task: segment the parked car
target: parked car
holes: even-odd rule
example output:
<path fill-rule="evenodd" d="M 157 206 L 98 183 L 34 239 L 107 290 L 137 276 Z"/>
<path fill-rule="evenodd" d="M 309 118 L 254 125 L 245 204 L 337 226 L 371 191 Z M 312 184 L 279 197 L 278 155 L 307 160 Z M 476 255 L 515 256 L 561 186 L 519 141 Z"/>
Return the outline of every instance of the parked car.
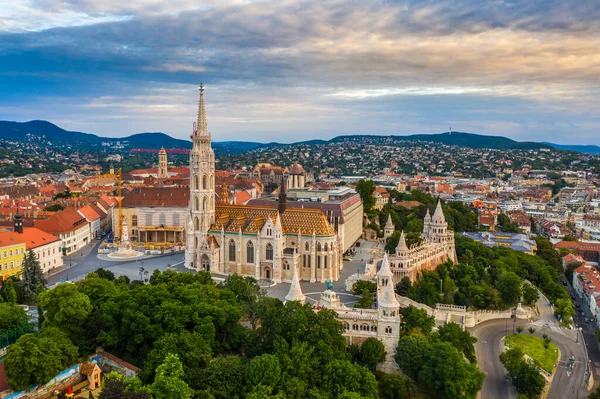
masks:
<path fill-rule="evenodd" d="M 586 317 L 587 318 L 584 318 L 585 323 L 589 323 L 590 321 L 590 319 Z"/>
<path fill-rule="evenodd" d="M 582 310 L 580 310 L 580 314 L 582 317 L 585 316 L 585 312 Z"/>

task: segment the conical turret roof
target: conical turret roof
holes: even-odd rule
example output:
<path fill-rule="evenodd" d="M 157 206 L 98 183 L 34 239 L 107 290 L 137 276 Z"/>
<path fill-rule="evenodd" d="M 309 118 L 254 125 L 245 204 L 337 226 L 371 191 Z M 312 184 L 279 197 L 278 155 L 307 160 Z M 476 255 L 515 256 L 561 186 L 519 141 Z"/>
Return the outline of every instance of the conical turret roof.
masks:
<path fill-rule="evenodd" d="M 382 297 L 380 298 L 378 303 L 380 307 L 393 308 L 398 308 L 400 305 L 397 299 L 392 285 L 391 281 L 385 286 Z"/>
<path fill-rule="evenodd" d="M 409 250 L 408 249 L 408 245 L 407 247 L 406 239 L 404 231 L 402 231 L 401 234 L 398 244 L 396 248 L 396 252 Z"/>
<path fill-rule="evenodd" d="M 389 261 L 387 252 L 384 252 L 384 254 L 379 272 L 377 274 L 378 277 L 389 277 L 389 278 L 393 277 L 393 274 L 391 270 L 389 265 Z"/>
<path fill-rule="evenodd" d="M 394 226 L 391 218 L 391 214 L 389 214 L 388 217 L 385 227 L 386 228 L 393 228 Z"/>
<path fill-rule="evenodd" d="M 437 204 L 436 209 L 432 218 L 432 221 L 438 222 L 445 222 L 445 218 L 442 209 L 441 204 L 441 200 L 438 199 L 438 203 Z"/>
<path fill-rule="evenodd" d="M 306 298 L 301 289 L 300 283 L 296 267 L 294 265 L 293 272 L 293 276 L 289 291 L 285 298 L 287 302 L 288 301 L 298 301 L 304 303 Z"/>

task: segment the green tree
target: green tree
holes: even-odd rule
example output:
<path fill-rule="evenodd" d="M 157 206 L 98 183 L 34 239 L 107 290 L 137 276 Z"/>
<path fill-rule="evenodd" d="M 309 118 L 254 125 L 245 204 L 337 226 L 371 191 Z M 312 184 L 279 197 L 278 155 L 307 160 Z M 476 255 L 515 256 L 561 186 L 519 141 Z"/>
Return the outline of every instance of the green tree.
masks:
<path fill-rule="evenodd" d="M 98 268 L 95 272 L 99 278 L 105 279 L 110 281 L 114 281 L 115 280 L 115 276 L 113 272 L 109 270 L 102 268 Z"/>
<path fill-rule="evenodd" d="M 9 279 L 4 282 L 3 289 L 3 291 L 5 296 L 6 302 L 13 305 L 17 303 L 17 294 L 16 292 L 14 283 L 12 279 Z"/>
<path fill-rule="evenodd" d="M 506 350 L 500 354 L 500 360 L 509 373 L 515 372 L 520 363 L 523 359 L 524 354 L 523 350 L 519 347 L 511 348 Z"/>
<path fill-rule="evenodd" d="M 146 387 L 142 387 L 141 381 L 136 377 L 128 378 L 117 372 L 113 371 L 105 376 L 102 381 L 102 389 L 98 398 L 99 399 L 150 399 L 150 389 Z"/>
<path fill-rule="evenodd" d="M 359 194 L 362 200 L 365 213 L 369 213 L 372 209 L 375 204 L 375 199 L 373 196 L 375 189 L 375 183 L 371 180 L 361 180 L 356 183 L 356 190 Z"/>
<path fill-rule="evenodd" d="M 497 283 L 496 286 L 500 294 L 505 305 L 511 306 L 516 304 L 519 299 L 521 295 L 521 280 L 518 275 L 512 272 L 506 272 L 501 274 Z"/>
<path fill-rule="evenodd" d="M 382 374 L 378 382 L 379 386 L 379 397 L 383 399 L 409 399 L 408 386 L 407 382 L 402 376 L 395 374 Z"/>
<path fill-rule="evenodd" d="M 396 350 L 396 355 L 395 359 L 400 368 L 405 374 L 414 379 L 416 379 L 420 370 L 430 357 L 432 348 L 428 339 L 424 336 L 416 334 L 401 337 Z"/>
<path fill-rule="evenodd" d="M 539 398 L 541 395 L 546 382 L 545 378 L 540 374 L 535 366 L 524 361 L 521 361 L 513 372 L 509 374 L 509 377 L 517 388 L 518 394 L 523 395 L 527 398 Z"/>
<path fill-rule="evenodd" d="M 27 334 L 20 337 L 15 344 L 10 346 L 4 362 L 7 379 L 12 388 L 16 390 L 25 390 L 36 384 L 44 384 L 65 368 L 74 364 L 78 355 L 77 349 L 66 336 L 56 329 L 50 329 L 37 335 Z"/>
<path fill-rule="evenodd" d="M 89 297 L 79 291 L 77 285 L 73 284 L 61 284 L 53 289 L 43 292 L 39 298 L 39 306 L 43 310 L 44 318 L 44 322 L 43 327 L 56 327 L 68 334 L 71 338 L 80 339 L 83 332 L 83 324 L 92 311 L 92 306 Z"/>
<path fill-rule="evenodd" d="M 333 360 L 325 365 L 323 376 L 323 385 L 322 390 L 328 393 L 334 397 L 337 397 L 347 391 L 359 393 L 366 398 L 378 398 L 378 389 L 375 377 L 370 371 L 363 367 L 352 363 L 346 360 Z"/>
<path fill-rule="evenodd" d="M 590 395 L 586 398 L 591 399 L 600 399 L 600 385 L 594 392 L 590 393 Z"/>
<path fill-rule="evenodd" d="M 554 312 L 557 317 L 560 316 L 562 319 L 562 323 L 569 324 L 571 319 L 575 314 L 575 312 L 572 301 L 568 298 L 561 298 L 556 300 L 555 305 L 555 312 Z"/>
<path fill-rule="evenodd" d="M 149 382 L 154 379 L 155 372 L 159 365 L 165 361 L 168 354 L 176 354 L 180 360 L 182 364 L 185 376 L 185 380 L 192 388 L 197 389 L 202 388 L 199 384 L 202 377 L 202 371 L 210 361 L 212 357 L 212 351 L 211 347 L 201 334 L 184 330 L 179 333 L 168 333 L 163 335 L 154 343 L 152 351 L 148 355 L 143 368 L 143 380 Z"/>
<path fill-rule="evenodd" d="M 212 360 L 203 371 L 202 375 L 201 384 L 204 388 L 201 392 L 206 397 L 213 397 L 216 399 L 234 399 L 243 397 L 244 387 L 245 366 L 240 357 L 234 356 L 228 356 L 226 357 L 218 357 Z"/>
<path fill-rule="evenodd" d="M 481 389 L 485 375 L 477 368 L 475 364 L 468 364 L 463 358 L 461 353 L 451 344 L 447 342 L 438 342 L 433 344 L 429 359 L 423 366 L 420 375 L 421 380 L 426 383 L 429 388 L 434 390 L 437 398 L 444 399 L 455 399 L 466 398 L 474 399 Z"/>
<path fill-rule="evenodd" d="M 16 305 L 12 305 L 8 303 L 0 303 L 0 334 L 10 331 L 22 325 L 27 324 L 28 320 L 27 314 L 23 308 Z"/>
<path fill-rule="evenodd" d="M 177 355 L 173 354 L 168 354 L 165 359 L 165 361 L 156 369 L 156 376 L 151 388 L 154 399 L 187 399 L 192 397 L 193 391 L 183 379 L 184 375 L 183 367 Z"/>
<path fill-rule="evenodd" d="M 369 309 L 373 308 L 374 298 L 375 300 L 375 294 L 367 289 L 363 289 L 362 293 L 354 305 L 355 308 Z"/>
<path fill-rule="evenodd" d="M 401 331 L 404 335 L 408 335 L 414 330 L 418 330 L 424 334 L 430 334 L 435 324 L 435 320 L 433 316 L 429 316 L 426 310 L 411 306 L 399 309 L 402 316 Z"/>
<path fill-rule="evenodd" d="M 250 387 L 262 386 L 269 387 L 272 389 L 278 385 L 282 374 L 278 358 L 274 355 L 269 354 L 266 354 L 253 358 L 246 370 L 247 381 Z"/>
<path fill-rule="evenodd" d="M 412 288 L 412 284 L 411 280 L 407 277 L 403 277 L 398 283 L 395 288 L 395 292 L 399 295 L 409 297 L 411 293 Z"/>
<path fill-rule="evenodd" d="M 535 303 L 539 298 L 539 293 L 537 289 L 530 284 L 524 282 L 522 286 L 523 301 L 527 304 L 533 306 Z"/>
<path fill-rule="evenodd" d="M 360 363 L 372 371 L 374 371 L 377 365 L 385 360 L 386 352 L 384 346 L 382 342 L 376 338 L 370 337 L 365 340 L 360 347 L 359 355 L 358 358 Z"/>
<path fill-rule="evenodd" d="M 38 285 L 41 284 L 45 289 L 46 285 L 46 281 L 43 275 L 37 255 L 32 250 L 28 250 L 24 257 L 22 267 L 22 285 L 25 297 L 30 300 L 34 298 Z"/>
<path fill-rule="evenodd" d="M 476 360 L 474 344 L 477 342 L 477 338 L 473 337 L 470 333 L 464 330 L 457 324 L 452 322 L 442 325 L 438 330 L 439 337 L 442 341 L 449 342 L 465 355 L 469 362 L 474 363 Z"/>

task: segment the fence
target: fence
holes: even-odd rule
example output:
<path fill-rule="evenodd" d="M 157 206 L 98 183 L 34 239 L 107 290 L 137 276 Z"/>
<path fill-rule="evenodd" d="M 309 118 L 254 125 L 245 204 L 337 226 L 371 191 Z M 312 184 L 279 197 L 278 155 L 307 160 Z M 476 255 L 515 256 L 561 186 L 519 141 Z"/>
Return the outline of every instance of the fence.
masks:
<path fill-rule="evenodd" d="M 34 332 L 34 326 L 30 324 L 24 324 L 12 330 L 0 335 L 0 349 L 3 349 L 16 342 L 18 338 L 25 334 Z"/>

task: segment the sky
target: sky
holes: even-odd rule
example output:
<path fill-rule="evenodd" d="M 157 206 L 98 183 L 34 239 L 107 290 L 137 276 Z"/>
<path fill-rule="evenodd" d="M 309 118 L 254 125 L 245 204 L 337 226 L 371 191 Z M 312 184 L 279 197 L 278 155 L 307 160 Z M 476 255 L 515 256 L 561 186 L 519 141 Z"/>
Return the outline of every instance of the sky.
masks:
<path fill-rule="evenodd" d="M 447 1 L 299 0 L 258 1 L 242 0 L 0 0 L 0 120 L 46 119 L 66 129 L 119 138 L 136 132 L 160 131 L 179 138 L 189 137 L 197 113 L 198 85 L 204 82 L 209 132 L 215 141 L 237 140 L 290 142 L 348 134 L 400 135 L 457 131 L 504 136 L 521 141 L 547 141 L 566 144 L 600 144 L 600 7 L 597 0 L 577 1 L 551 0 L 504 1 L 460 0 Z"/>

